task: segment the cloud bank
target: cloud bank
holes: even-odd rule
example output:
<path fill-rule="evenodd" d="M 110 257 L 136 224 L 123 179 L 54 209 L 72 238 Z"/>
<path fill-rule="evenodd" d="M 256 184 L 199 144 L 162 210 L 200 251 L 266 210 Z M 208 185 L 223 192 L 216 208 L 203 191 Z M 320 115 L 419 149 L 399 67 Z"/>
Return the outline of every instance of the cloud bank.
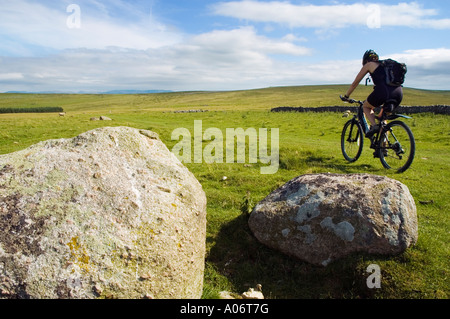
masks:
<path fill-rule="evenodd" d="M 85 91 L 94 92 L 118 89 L 207 90 L 230 90 L 273 86 L 351 83 L 361 66 L 360 59 L 337 57 L 331 54 L 325 58 L 315 59 L 325 48 L 315 46 L 320 40 L 297 36 L 296 30 L 308 28 L 319 30 L 360 26 L 365 28 L 389 25 L 416 28 L 449 29 L 450 19 L 440 19 L 438 10 L 427 9 L 415 2 L 394 5 L 357 3 L 321 6 L 313 5 L 296 5 L 289 2 L 232 1 L 214 4 L 209 7 L 213 15 L 239 20 L 239 24 L 222 28 L 216 27 L 208 31 L 196 34 L 188 34 L 162 21 L 149 10 L 120 0 L 109 1 L 107 6 L 98 1 L 80 0 L 81 18 L 79 28 L 69 28 L 67 20 L 71 13 L 66 11 L 69 1 L 56 5 L 52 2 L 35 2 L 23 0 L 8 1 L 0 11 L 0 92 L 13 91 L 59 91 L 72 92 Z M 391 53 L 391 57 L 407 63 L 409 68 L 406 86 L 435 89 L 449 89 L 450 59 L 450 49 L 443 46 L 438 48 L 408 49 Z M 256 24 L 262 22 L 288 26 L 275 37 L 261 31 Z M 381 11 L 381 19 L 376 18 Z"/>
<path fill-rule="evenodd" d="M 272 22 L 288 26 L 292 28 L 341 28 L 357 26 L 366 26 L 372 23 L 374 27 L 389 26 L 402 26 L 414 28 L 425 28 L 450 29 L 450 19 L 431 19 L 439 13 L 434 9 L 426 9 L 416 2 L 408 3 L 400 3 L 395 5 L 359 3 L 349 4 L 323 5 L 316 5 L 304 4 L 298 5 L 287 2 L 274 1 L 270 2 L 263 2 L 248 0 L 242 1 L 222 2 L 211 6 L 213 12 L 218 15 L 257 22 Z M 379 25 L 376 25 L 377 19 L 379 19 Z"/>
<path fill-rule="evenodd" d="M 203 46 L 202 42 L 209 36 L 205 35 L 177 46 L 145 50 L 122 49 L 96 50 L 85 50 L 81 49 L 67 50 L 51 57 L 7 58 L 0 59 L 3 67 L 0 73 L 0 87 L 5 91 L 21 89 L 34 91 L 59 90 L 72 92 L 81 91 L 101 91 L 106 89 L 138 89 L 145 88 L 175 90 L 228 90 L 274 86 L 351 83 L 360 67 L 360 60 L 333 60 L 317 63 L 289 62 L 272 59 L 268 53 L 237 44 L 227 47 Z M 410 87 L 441 89 L 448 88 L 448 76 L 450 68 L 450 49 L 443 48 L 431 50 L 409 50 L 391 57 L 407 63 L 409 70 L 406 85 Z M 296 54 L 302 53 L 302 49 L 295 49 Z M 264 46 L 264 40 L 257 45 Z M 287 51 L 292 50 L 288 44 Z"/>

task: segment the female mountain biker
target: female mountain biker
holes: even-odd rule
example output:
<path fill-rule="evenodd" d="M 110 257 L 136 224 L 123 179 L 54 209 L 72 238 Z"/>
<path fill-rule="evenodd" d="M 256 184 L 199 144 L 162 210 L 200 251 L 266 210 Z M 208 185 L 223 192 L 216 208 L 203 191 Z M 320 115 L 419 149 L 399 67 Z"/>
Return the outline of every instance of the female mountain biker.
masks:
<path fill-rule="evenodd" d="M 379 126 L 376 123 L 376 119 L 374 109 L 380 107 L 388 100 L 395 100 L 398 106 L 402 102 L 403 96 L 403 91 L 401 86 L 389 86 L 386 81 L 386 75 L 384 69 L 379 61 L 379 56 L 374 50 L 367 50 L 363 57 L 363 66 L 361 70 L 347 92 L 344 98 L 348 99 L 368 72 L 371 76 L 374 84 L 374 89 L 367 99 L 364 103 L 364 112 L 371 125 L 370 131 L 365 136 L 370 137 L 379 130 Z M 381 109 L 380 118 L 383 111 Z"/>

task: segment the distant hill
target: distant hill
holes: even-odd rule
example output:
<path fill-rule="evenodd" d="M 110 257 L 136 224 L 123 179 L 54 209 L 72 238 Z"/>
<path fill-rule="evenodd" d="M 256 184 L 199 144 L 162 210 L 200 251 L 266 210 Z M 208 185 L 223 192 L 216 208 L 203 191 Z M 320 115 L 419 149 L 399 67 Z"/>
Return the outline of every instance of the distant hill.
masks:
<path fill-rule="evenodd" d="M 163 93 L 169 93 L 174 91 L 164 90 L 111 90 L 113 91 L 102 92 L 99 94 L 144 94 Z"/>
<path fill-rule="evenodd" d="M 174 91 L 166 90 L 110 90 L 112 91 L 100 92 L 91 92 L 81 91 L 77 92 L 51 91 L 30 92 L 26 91 L 10 91 L 4 93 L 15 94 L 143 94 L 164 93 L 170 93 Z"/>
<path fill-rule="evenodd" d="M 149 94 L 144 92 L 165 92 L 158 90 L 117 90 L 106 93 L 50 94 L 17 94 L 12 98 L 0 95 L 0 107 L 6 108 L 29 107 L 44 107 L 53 106 L 62 107 L 67 112 L 88 112 L 94 110 L 98 112 L 131 111 L 164 110 L 179 111 L 190 110 L 219 111 L 232 110 L 263 110 L 268 111 L 274 108 L 283 107 L 309 107 L 350 106 L 340 100 L 339 95 L 344 94 L 348 90 L 349 84 L 344 85 L 330 85 L 275 87 L 247 90 L 233 91 L 201 91 L 171 92 L 155 94 Z M 404 88 L 404 99 L 401 105 L 408 106 L 450 105 L 450 91 L 433 91 L 408 88 Z M 360 86 L 351 97 L 357 99 L 365 99 L 374 90 L 372 86 Z"/>

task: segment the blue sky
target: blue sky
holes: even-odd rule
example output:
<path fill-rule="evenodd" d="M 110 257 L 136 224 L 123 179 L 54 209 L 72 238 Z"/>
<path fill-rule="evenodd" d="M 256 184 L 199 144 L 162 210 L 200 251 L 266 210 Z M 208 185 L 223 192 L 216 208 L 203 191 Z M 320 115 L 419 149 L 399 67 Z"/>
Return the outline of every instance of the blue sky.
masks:
<path fill-rule="evenodd" d="M 273 86 L 351 83 L 361 67 L 361 58 L 366 49 L 375 49 L 383 58 L 390 57 L 408 64 L 409 70 L 405 86 L 426 89 L 450 89 L 450 1 L 442 1 L 310 1 L 304 0 L 266 1 L 248 0 L 241 1 L 111 0 L 74 0 L 62 1 L 0 0 L 0 92 L 17 90 L 28 91 L 98 92 L 119 89 L 148 90 L 154 89 L 179 91 L 192 90 L 227 90 L 259 88 Z"/>

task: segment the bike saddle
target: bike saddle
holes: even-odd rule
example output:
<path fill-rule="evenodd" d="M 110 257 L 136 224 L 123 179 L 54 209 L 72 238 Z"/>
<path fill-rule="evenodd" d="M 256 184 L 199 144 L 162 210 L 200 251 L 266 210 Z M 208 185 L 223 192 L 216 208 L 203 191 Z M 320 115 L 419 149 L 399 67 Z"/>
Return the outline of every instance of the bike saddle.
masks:
<path fill-rule="evenodd" d="M 390 99 L 385 102 L 383 106 L 384 111 L 388 113 L 395 113 L 395 110 L 400 106 L 396 100 Z"/>

